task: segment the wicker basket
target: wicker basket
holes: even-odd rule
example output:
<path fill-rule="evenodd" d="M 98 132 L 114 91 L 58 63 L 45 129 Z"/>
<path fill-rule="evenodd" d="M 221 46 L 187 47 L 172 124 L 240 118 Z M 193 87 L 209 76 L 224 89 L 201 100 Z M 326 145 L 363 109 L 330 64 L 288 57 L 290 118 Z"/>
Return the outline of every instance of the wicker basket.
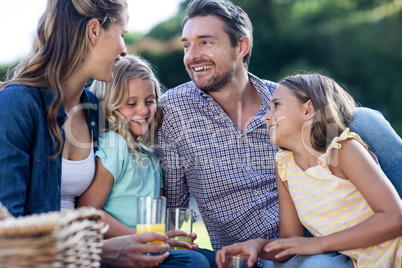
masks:
<path fill-rule="evenodd" d="M 93 208 L 80 208 L 76 210 L 61 212 L 52 212 L 16 218 L 12 217 L 4 206 L 0 205 L 0 267 L 100 267 L 100 256 L 103 238 L 103 233 L 107 230 L 107 226 L 102 220 L 102 214 Z"/>

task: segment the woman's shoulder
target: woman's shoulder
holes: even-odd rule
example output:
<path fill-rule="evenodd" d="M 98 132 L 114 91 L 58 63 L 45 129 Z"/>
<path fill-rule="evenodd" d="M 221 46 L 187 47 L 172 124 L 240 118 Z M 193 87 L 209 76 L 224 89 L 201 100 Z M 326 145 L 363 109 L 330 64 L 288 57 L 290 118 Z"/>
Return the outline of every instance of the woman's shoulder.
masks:
<path fill-rule="evenodd" d="M 1 96 L 0 100 L 4 101 L 7 100 L 7 101 L 20 102 L 36 100 L 40 100 L 40 93 L 38 88 L 25 85 L 21 84 L 11 84 L 3 88 L 0 92 L 0 96 Z"/>
<path fill-rule="evenodd" d="M 18 113 L 31 113 L 33 110 L 38 109 L 38 112 L 43 112 L 42 111 L 46 106 L 45 98 L 41 92 L 47 90 L 44 88 L 40 88 L 28 86 L 20 84 L 11 84 L 3 88 L 0 92 L 0 106 L 2 110 L 11 110 L 15 111 L 14 114 Z"/>

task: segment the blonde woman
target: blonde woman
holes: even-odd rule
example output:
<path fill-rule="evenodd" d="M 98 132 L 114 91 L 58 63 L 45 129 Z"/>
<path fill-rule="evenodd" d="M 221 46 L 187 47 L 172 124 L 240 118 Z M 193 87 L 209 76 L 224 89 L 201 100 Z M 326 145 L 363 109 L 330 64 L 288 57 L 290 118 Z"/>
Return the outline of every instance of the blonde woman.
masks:
<path fill-rule="evenodd" d="M 111 81 L 118 61 L 127 54 L 124 40 L 129 18 L 126 0 L 49 0 L 45 11 L 39 20 L 31 54 L 23 60 L 0 86 L 0 200 L 14 216 L 20 216 L 64 209 L 74 209 L 74 199 L 85 191 L 92 181 L 95 171 L 94 151 L 98 142 L 98 98 L 84 87 L 88 80 Z M 168 257 L 168 245 L 154 245 L 154 251 L 167 253 L 156 256 L 147 256 L 143 252 L 149 252 L 146 243 L 155 240 L 167 241 L 168 237 L 160 232 L 112 238 L 104 241 L 102 263 L 122 267 L 141 267 L 140 263 L 148 262 L 153 263 L 162 261 Z"/>

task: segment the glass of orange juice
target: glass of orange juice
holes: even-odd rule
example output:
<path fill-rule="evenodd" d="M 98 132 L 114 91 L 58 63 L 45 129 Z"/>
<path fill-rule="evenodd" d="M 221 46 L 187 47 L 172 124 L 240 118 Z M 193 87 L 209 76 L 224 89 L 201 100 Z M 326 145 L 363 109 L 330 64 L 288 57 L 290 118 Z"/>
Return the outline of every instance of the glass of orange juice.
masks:
<path fill-rule="evenodd" d="M 192 209 L 184 208 L 168 208 L 167 213 L 167 227 L 168 231 L 173 230 L 181 230 L 186 232 L 190 235 L 192 232 L 192 226 L 193 222 L 192 217 Z M 192 240 L 190 236 L 180 236 L 176 237 L 169 238 L 172 240 L 177 240 L 185 242 L 191 245 L 192 244 Z M 187 249 L 187 248 L 171 246 L 171 249 Z"/>
<path fill-rule="evenodd" d="M 165 233 L 166 215 L 166 198 L 162 196 L 146 196 L 142 197 L 137 197 L 137 224 L 136 228 L 137 233 L 152 232 L 158 232 Z M 154 241 L 150 243 L 157 244 L 163 244 L 163 241 Z"/>

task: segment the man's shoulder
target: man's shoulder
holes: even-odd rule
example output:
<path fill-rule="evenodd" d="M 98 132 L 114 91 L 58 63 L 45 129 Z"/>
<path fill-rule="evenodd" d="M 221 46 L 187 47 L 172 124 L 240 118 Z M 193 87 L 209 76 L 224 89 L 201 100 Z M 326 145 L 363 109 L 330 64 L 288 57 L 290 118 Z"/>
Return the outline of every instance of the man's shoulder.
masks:
<path fill-rule="evenodd" d="M 272 88 L 277 89 L 275 88 L 279 85 L 277 83 L 266 79 L 260 79 L 267 88 Z"/>
<path fill-rule="evenodd" d="M 192 81 L 191 81 L 184 83 L 168 90 L 164 93 L 162 94 L 161 99 L 161 103 L 164 104 L 180 102 L 196 101 L 202 99 L 200 92 Z"/>
<path fill-rule="evenodd" d="M 260 78 L 253 74 L 249 73 L 249 78 L 252 83 L 253 84 L 259 88 L 262 89 L 267 90 L 271 92 L 275 91 L 278 85 L 277 83 L 266 79 Z"/>
<path fill-rule="evenodd" d="M 257 91 L 264 104 L 268 107 L 272 97 L 278 85 L 278 84 L 272 81 L 264 79 L 259 78 L 253 74 L 249 73 L 249 77 L 250 81 Z"/>

